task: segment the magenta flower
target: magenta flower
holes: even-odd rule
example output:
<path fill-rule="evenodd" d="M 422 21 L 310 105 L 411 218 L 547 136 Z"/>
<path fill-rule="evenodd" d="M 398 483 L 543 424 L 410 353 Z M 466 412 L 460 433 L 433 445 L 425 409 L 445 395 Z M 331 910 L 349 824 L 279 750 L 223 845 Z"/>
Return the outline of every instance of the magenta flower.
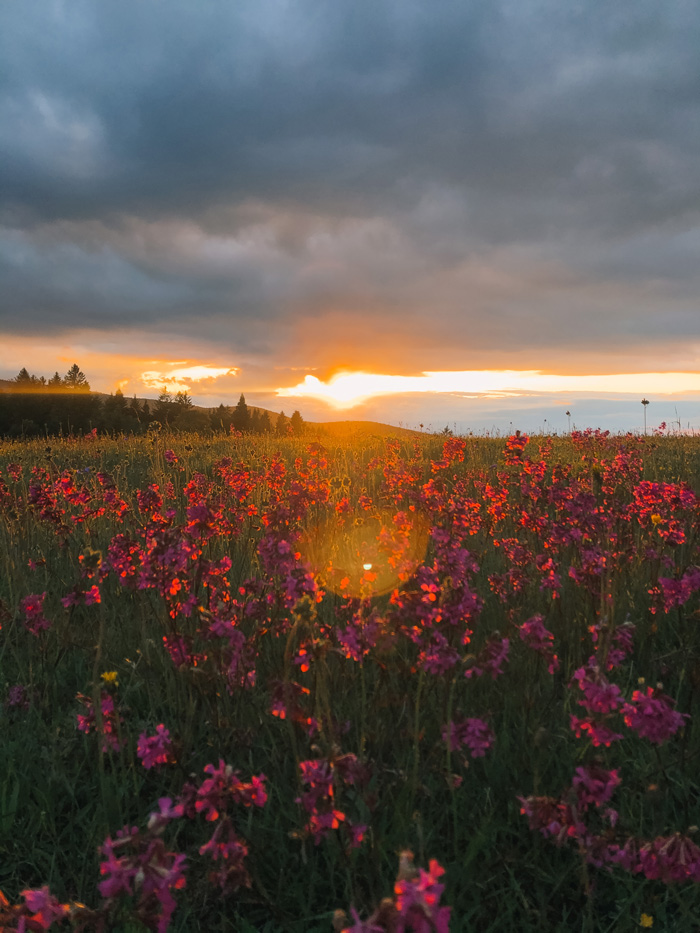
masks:
<path fill-rule="evenodd" d="M 444 874 L 444 870 L 435 859 L 431 859 L 428 870 L 420 869 L 416 877 L 397 880 L 395 887 L 395 905 L 402 922 L 417 933 L 448 933 L 449 929 L 450 907 L 440 907 L 439 902 L 445 887 L 437 881 Z"/>
<path fill-rule="evenodd" d="M 587 732 L 594 746 L 597 747 L 603 746 L 608 747 L 615 741 L 622 739 L 622 735 L 613 731 L 604 722 L 596 720 L 590 717 L 579 718 L 572 714 L 570 718 L 570 728 L 574 731 L 577 738 L 581 737 L 582 733 Z"/>
<path fill-rule="evenodd" d="M 503 673 L 503 666 L 508 658 L 510 643 L 508 638 L 501 639 L 494 635 L 489 638 L 472 667 L 466 670 L 464 676 L 469 679 L 474 675 L 481 676 L 488 673 L 494 680 Z"/>
<path fill-rule="evenodd" d="M 39 889 L 27 889 L 21 892 L 25 900 L 27 907 L 33 915 L 31 919 L 40 925 L 43 930 L 48 930 L 54 922 L 59 921 L 69 913 L 69 905 L 61 904 L 50 892 L 47 885 Z"/>
<path fill-rule="evenodd" d="M 461 746 L 466 746 L 469 750 L 472 758 L 484 757 L 487 750 L 492 747 L 496 737 L 486 722 L 479 718 L 468 718 L 458 722 L 450 721 L 443 729 L 442 736 L 444 741 L 448 743 L 451 750 L 455 750 Z"/>
<path fill-rule="evenodd" d="M 610 800 L 615 789 L 620 784 L 620 780 L 617 769 L 609 771 L 595 765 L 577 767 L 572 783 L 576 791 L 580 803 L 585 806 L 592 804 L 598 807 Z"/>
<path fill-rule="evenodd" d="M 559 666 L 559 660 L 552 647 L 554 636 L 544 625 L 543 615 L 537 614 L 521 625 L 519 631 L 520 638 L 531 648 L 545 658 L 548 663 L 548 672 L 552 675 Z"/>
<path fill-rule="evenodd" d="M 20 608 L 24 614 L 24 625 L 33 635 L 37 635 L 42 631 L 47 630 L 51 627 L 51 623 L 44 615 L 43 608 L 46 592 L 39 594 L 34 594 L 24 597 L 20 602 Z"/>
<path fill-rule="evenodd" d="M 18 709 L 24 711 L 28 710 L 31 702 L 29 693 L 27 689 L 23 684 L 14 685 L 9 688 L 7 697 L 4 704 L 8 708 Z"/>
<path fill-rule="evenodd" d="M 141 760 L 144 768 L 149 769 L 159 765 L 174 763 L 171 740 L 169 730 L 161 723 L 156 728 L 155 736 L 148 736 L 144 731 L 138 739 L 137 754 Z"/>
<path fill-rule="evenodd" d="M 631 702 L 624 705 L 622 711 L 625 723 L 628 727 L 636 731 L 639 736 L 659 745 L 665 742 L 683 726 L 688 714 L 681 714 L 672 709 L 673 700 L 656 689 L 648 687 L 645 693 L 634 691 Z"/>
<path fill-rule="evenodd" d="M 182 803 L 173 804 L 172 799 L 168 797 L 158 798 L 158 810 L 151 813 L 147 824 L 147 829 L 157 834 L 161 832 L 170 821 L 180 818 L 184 816 L 185 808 Z"/>

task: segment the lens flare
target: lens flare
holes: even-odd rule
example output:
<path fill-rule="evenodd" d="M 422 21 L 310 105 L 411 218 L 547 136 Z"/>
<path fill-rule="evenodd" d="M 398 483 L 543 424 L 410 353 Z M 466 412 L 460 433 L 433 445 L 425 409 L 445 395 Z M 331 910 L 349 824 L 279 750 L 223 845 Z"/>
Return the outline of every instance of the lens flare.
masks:
<path fill-rule="evenodd" d="M 424 560 L 428 542 L 429 521 L 419 513 L 381 510 L 371 516 L 361 511 L 331 518 L 310 528 L 298 544 L 303 560 L 321 577 L 324 588 L 339 595 L 357 598 L 379 596 L 389 593 L 412 576 Z"/>

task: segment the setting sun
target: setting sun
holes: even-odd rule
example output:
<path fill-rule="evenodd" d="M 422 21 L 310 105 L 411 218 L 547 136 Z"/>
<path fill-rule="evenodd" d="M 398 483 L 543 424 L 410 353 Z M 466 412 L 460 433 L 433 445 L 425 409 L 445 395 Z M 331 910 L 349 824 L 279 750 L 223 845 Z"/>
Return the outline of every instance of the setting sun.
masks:
<path fill-rule="evenodd" d="M 643 373 L 596 375 L 574 375 L 544 374 L 538 371 L 486 370 L 478 371 L 425 372 L 417 376 L 385 375 L 361 372 L 339 373 L 324 382 L 311 374 L 295 387 L 277 389 L 277 396 L 321 399 L 340 409 L 351 408 L 373 397 L 409 393 L 446 393 L 485 397 L 497 397 L 547 393 L 607 393 L 639 395 L 650 392 L 660 395 L 680 393 L 700 392 L 700 374 L 691 372 Z"/>

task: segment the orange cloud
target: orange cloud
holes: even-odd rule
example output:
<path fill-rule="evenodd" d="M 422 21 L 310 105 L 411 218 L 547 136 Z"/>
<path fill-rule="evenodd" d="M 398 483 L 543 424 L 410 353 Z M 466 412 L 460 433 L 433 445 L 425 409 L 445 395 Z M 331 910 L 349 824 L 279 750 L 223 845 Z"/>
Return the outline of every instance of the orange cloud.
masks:
<path fill-rule="evenodd" d="M 148 388 L 160 390 L 164 388 L 169 392 L 175 392 L 182 391 L 187 392 L 192 388 L 190 383 L 210 379 L 214 379 L 227 375 L 236 375 L 239 370 L 234 367 L 229 368 L 200 365 L 182 366 L 168 370 L 154 370 L 142 372 L 140 378 L 142 383 Z"/>

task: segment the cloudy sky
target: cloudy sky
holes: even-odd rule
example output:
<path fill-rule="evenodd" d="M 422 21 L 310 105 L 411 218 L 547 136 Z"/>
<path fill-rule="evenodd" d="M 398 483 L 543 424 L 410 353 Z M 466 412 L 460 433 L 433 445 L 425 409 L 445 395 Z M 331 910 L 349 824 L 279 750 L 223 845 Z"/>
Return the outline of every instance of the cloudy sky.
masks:
<path fill-rule="evenodd" d="M 692 0 L 334 0 L 118 0 L 7 0 L 0 8 L 0 377 L 13 377 L 21 366 L 47 376 L 77 361 L 96 389 L 157 396 L 159 385 L 186 386 L 199 405 L 247 399 L 275 410 L 299 408 L 308 419 L 370 417 L 393 423 L 566 429 L 568 408 L 577 424 L 630 429 L 642 424 L 641 395 L 650 398 L 649 422 L 676 419 L 700 428 L 700 6 Z"/>

